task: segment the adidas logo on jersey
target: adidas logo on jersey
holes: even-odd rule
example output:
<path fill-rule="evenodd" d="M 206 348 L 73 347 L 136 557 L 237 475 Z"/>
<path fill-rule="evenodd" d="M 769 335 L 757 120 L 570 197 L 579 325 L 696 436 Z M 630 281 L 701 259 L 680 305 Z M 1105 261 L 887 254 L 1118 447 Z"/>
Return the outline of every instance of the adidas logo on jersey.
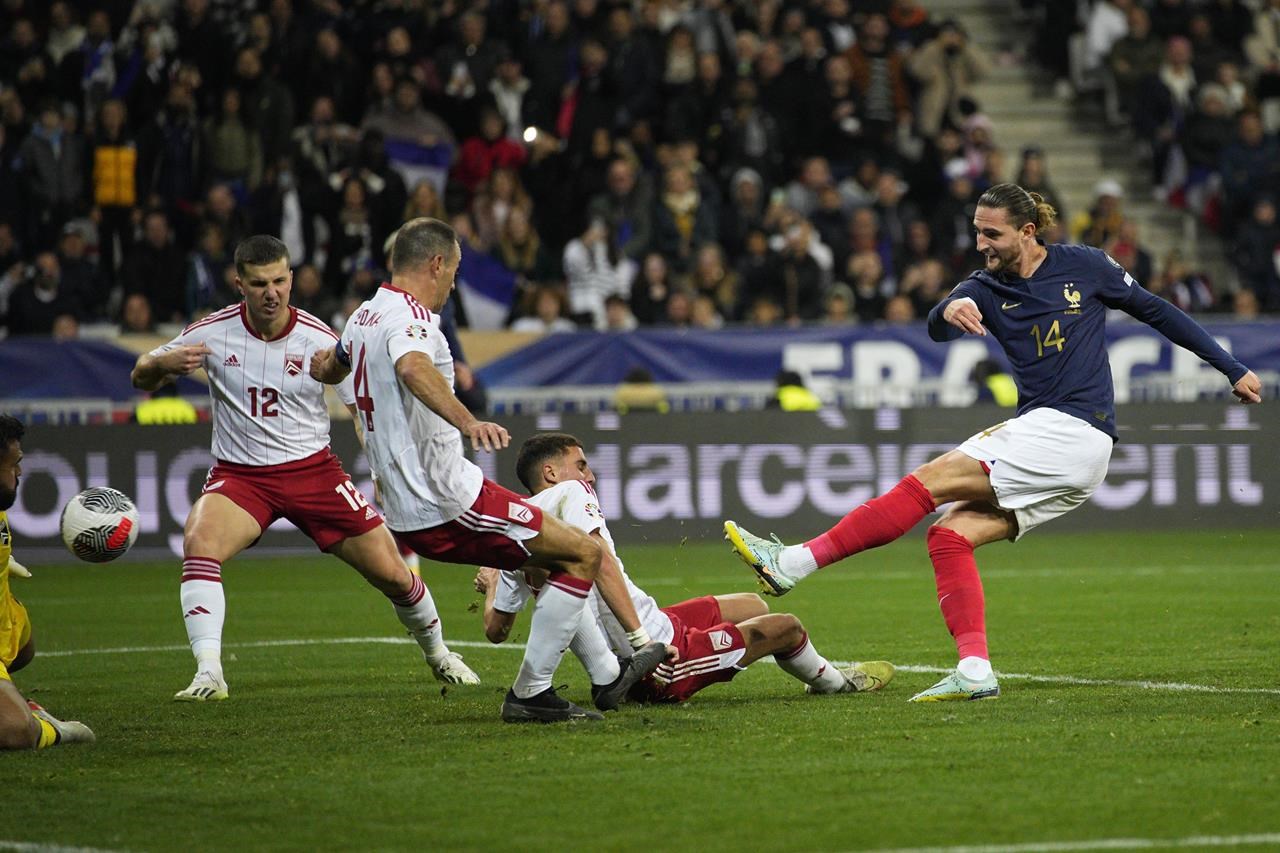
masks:
<path fill-rule="evenodd" d="M 241 364 L 234 353 L 229 355 L 224 361 L 224 367 L 239 367 Z"/>
<path fill-rule="evenodd" d="M 371 507 L 366 507 L 365 514 L 365 521 L 370 520 L 376 517 L 377 515 L 376 511 Z"/>

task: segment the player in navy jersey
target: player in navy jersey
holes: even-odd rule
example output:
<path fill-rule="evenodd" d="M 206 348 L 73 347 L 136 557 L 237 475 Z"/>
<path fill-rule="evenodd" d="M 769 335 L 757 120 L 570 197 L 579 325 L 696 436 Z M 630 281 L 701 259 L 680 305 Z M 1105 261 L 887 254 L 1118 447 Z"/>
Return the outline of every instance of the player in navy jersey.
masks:
<path fill-rule="evenodd" d="M 1035 527 L 1084 503 L 1104 478 L 1116 437 L 1114 399 L 1104 333 L 1105 309 L 1121 309 L 1223 372 L 1241 403 L 1261 402 L 1259 377 L 1225 351 L 1204 329 L 1168 302 L 1148 292 L 1104 252 L 1087 246 L 1045 245 L 1036 235 L 1056 221 L 1056 211 L 1041 198 L 1012 183 L 990 187 L 979 199 L 974 218 L 977 249 L 986 259 L 984 269 L 975 271 L 929 313 L 929 334 L 935 341 L 955 340 L 964 334 L 993 335 L 1009 359 L 1021 400 L 1015 417 L 972 436 L 959 447 L 919 467 L 888 492 L 856 508 L 825 533 L 799 546 L 754 537 L 730 520 L 724 532 L 738 554 L 754 568 L 766 592 L 780 596 L 818 568 L 897 539 L 943 503 L 951 506 L 928 531 L 927 546 L 934 567 L 939 605 L 960 657 L 957 669 L 911 701 L 972 700 L 999 696 L 999 687 L 989 662 L 983 593 L 973 549 L 989 542 L 1018 539 Z"/>

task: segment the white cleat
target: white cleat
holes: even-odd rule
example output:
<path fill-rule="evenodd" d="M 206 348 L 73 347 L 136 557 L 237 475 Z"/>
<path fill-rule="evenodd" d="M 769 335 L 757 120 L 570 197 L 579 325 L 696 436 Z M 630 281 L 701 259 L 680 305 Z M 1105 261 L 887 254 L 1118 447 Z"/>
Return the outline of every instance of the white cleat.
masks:
<path fill-rule="evenodd" d="M 207 671 L 200 671 L 195 676 L 188 687 L 174 695 L 174 700 L 181 702 L 194 702 L 221 701 L 227 699 L 229 695 L 227 684 L 221 677 Z"/>
<path fill-rule="evenodd" d="M 55 717 L 36 702 L 28 700 L 28 706 L 34 716 L 50 724 L 58 734 L 57 744 L 82 743 L 93 743 L 97 739 L 89 727 L 81 722 L 72 720 L 64 721 Z"/>
<path fill-rule="evenodd" d="M 480 685 L 481 681 L 478 675 L 464 663 L 462 656 L 454 652 L 449 652 L 439 663 L 431 665 L 434 677 L 439 681 L 450 684 L 471 685 Z"/>

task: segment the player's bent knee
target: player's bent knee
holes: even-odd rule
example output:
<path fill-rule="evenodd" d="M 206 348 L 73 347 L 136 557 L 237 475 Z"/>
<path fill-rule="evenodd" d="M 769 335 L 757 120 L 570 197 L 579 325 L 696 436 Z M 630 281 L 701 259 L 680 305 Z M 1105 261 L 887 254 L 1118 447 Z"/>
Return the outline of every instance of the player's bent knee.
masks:
<path fill-rule="evenodd" d="M 0 750 L 23 750 L 34 749 L 38 742 L 38 734 L 33 734 L 29 716 L 10 713 L 6 713 L 0 717 Z"/>

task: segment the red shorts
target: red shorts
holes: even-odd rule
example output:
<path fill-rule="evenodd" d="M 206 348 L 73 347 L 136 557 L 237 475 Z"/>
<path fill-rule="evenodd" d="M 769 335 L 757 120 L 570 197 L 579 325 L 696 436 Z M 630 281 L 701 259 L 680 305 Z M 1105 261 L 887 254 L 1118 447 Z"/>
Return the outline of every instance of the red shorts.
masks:
<path fill-rule="evenodd" d="M 703 596 L 660 609 L 671 619 L 674 631 L 671 644 L 677 648 L 679 656 L 675 663 L 663 661 L 651 676 L 641 683 L 638 699 L 648 702 L 682 702 L 709 685 L 731 680 L 742 668 L 736 665 L 745 655 L 746 643 L 738 628 L 732 623 L 722 621 L 720 608 L 715 596 Z"/>
<path fill-rule="evenodd" d="M 489 566 L 509 571 L 521 568 L 531 555 L 522 542 L 538 535 L 542 527 L 543 517 L 541 509 L 510 490 L 486 479 L 476 500 L 468 511 L 458 518 L 437 526 L 416 531 L 392 531 L 398 540 L 423 557 L 445 562 Z"/>
<path fill-rule="evenodd" d="M 272 466 L 253 466 L 217 461 L 210 471 L 202 493 L 222 495 L 250 514 L 264 531 L 279 518 L 286 518 L 312 539 L 322 551 L 343 540 L 357 536 L 374 529 L 383 523 L 381 516 L 351 482 L 337 457 L 326 449 L 300 460 Z"/>

